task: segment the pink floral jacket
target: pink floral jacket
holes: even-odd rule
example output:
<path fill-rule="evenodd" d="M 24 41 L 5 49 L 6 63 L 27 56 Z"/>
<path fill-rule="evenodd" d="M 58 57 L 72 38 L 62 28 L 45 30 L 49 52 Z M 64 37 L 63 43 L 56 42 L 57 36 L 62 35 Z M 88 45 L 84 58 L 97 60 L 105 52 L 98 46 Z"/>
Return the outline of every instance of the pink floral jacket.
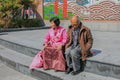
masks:
<path fill-rule="evenodd" d="M 60 45 L 64 46 L 66 43 L 68 38 L 66 29 L 60 26 L 59 25 L 55 31 L 53 28 L 49 29 L 46 35 L 44 40 L 44 44 L 48 44 L 52 46 L 56 46 Z"/>

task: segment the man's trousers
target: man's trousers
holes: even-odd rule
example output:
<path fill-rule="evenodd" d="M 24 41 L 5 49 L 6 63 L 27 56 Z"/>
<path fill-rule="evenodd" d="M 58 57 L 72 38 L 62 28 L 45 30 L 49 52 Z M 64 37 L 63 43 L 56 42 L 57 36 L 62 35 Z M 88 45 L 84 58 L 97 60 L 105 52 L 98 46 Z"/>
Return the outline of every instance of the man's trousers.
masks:
<path fill-rule="evenodd" d="M 80 66 L 81 62 L 80 57 L 81 59 L 81 49 L 79 45 L 74 48 L 71 47 L 73 46 L 68 47 L 65 52 L 65 55 L 68 69 L 69 68 L 73 68 L 73 71 L 77 71 L 80 70 Z"/>

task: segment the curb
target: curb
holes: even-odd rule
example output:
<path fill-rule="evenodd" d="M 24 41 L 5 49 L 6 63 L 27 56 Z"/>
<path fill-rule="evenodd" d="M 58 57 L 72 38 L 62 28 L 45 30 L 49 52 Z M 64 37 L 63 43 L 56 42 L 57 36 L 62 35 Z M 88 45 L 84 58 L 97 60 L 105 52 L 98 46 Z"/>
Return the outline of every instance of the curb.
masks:
<path fill-rule="evenodd" d="M 16 28 L 4 29 L 0 29 L 0 33 L 3 32 L 10 32 L 17 31 L 21 31 L 34 30 L 43 29 L 47 29 L 51 28 L 47 26 L 44 26 L 40 27 L 36 27 L 24 28 Z"/>

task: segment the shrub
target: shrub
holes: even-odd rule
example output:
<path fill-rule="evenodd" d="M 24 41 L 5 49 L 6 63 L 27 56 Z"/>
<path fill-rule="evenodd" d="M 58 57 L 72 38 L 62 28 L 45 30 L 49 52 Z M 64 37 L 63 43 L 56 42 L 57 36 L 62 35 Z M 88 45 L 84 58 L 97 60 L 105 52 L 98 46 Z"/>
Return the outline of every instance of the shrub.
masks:
<path fill-rule="evenodd" d="M 3 24 L 0 23 L 0 28 L 3 28 Z"/>
<path fill-rule="evenodd" d="M 13 19 L 11 23 L 10 28 L 15 28 L 28 27 L 41 27 L 42 25 L 41 26 L 41 21 L 38 19 L 24 19 L 18 18 L 20 19 Z"/>

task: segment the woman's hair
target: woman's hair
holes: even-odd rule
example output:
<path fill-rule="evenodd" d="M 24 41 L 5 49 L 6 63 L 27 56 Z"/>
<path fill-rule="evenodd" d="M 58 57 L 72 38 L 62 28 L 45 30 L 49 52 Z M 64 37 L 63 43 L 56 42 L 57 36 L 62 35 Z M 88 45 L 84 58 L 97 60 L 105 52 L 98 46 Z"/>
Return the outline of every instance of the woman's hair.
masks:
<path fill-rule="evenodd" d="M 58 25 L 59 27 L 60 22 L 59 18 L 55 17 L 51 18 L 50 21 L 51 23 L 53 21 L 57 27 Z"/>

